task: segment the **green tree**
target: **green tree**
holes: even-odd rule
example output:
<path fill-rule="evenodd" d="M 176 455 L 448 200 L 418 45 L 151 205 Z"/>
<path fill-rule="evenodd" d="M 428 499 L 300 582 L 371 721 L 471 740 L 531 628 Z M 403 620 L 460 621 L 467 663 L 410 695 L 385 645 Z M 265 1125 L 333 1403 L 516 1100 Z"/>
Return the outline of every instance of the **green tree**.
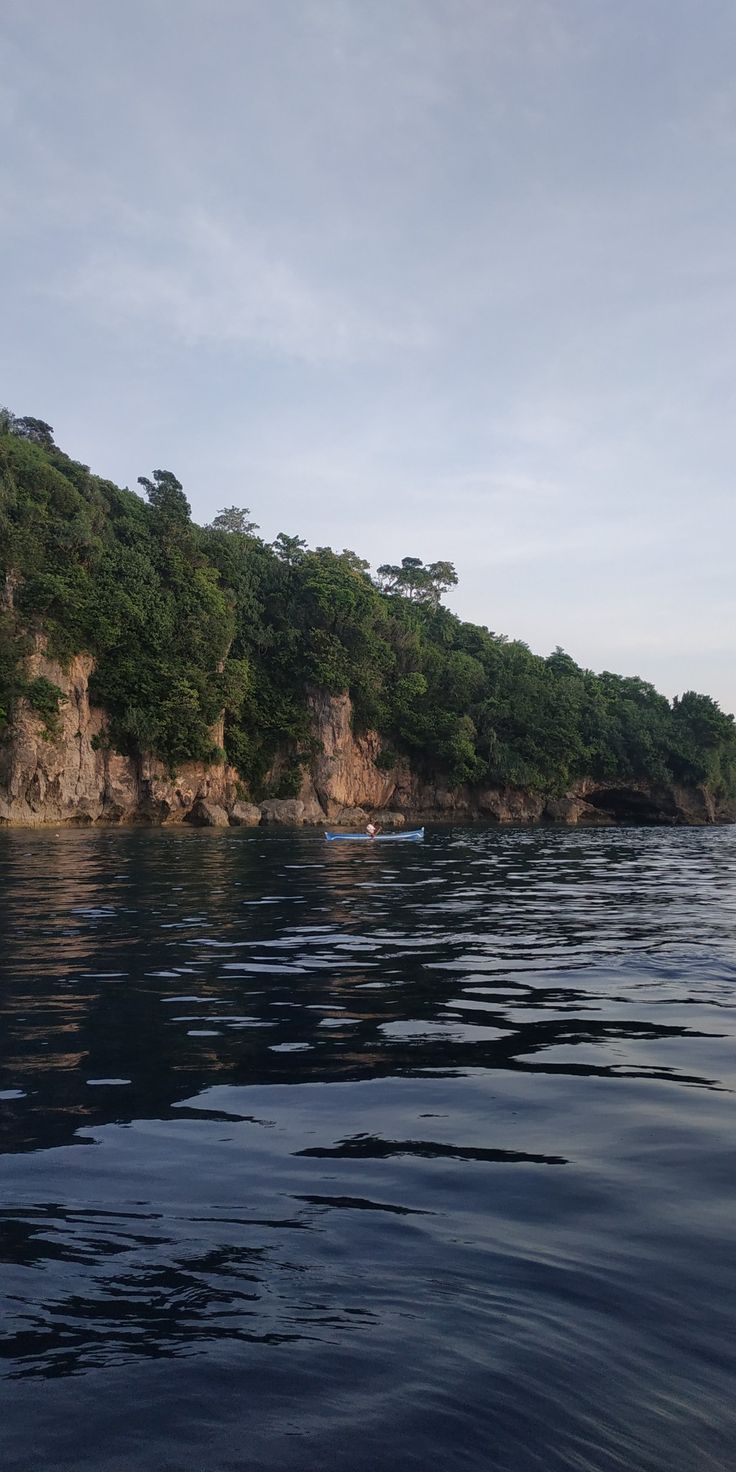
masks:
<path fill-rule="evenodd" d="M 52 427 L 42 420 L 28 416 L 17 418 L 11 415 L 8 427 L 13 434 L 48 449 L 52 448 L 54 444 Z M 10 411 L 2 411 L 7 415 Z"/>
<path fill-rule="evenodd" d="M 233 506 L 220 510 L 211 523 L 209 529 L 244 536 L 252 536 L 258 529 L 258 525 L 250 519 L 250 509 Z"/>
<path fill-rule="evenodd" d="M 288 566 L 296 567 L 303 559 L 307 546 L 305 541 L 295 536 L 290 536 L 282 532 L 277 535 L 272 545 L 275 553 L 279 560 L 285 562 Z"/>
<path fill-rule="evenodd" d="M 429 601 L 438 605 L 442 596 L 450 587 L 458 585 L 458 577 L 453 564 L 447 561 L 437 561 L 428 565 L 426 571 L 429 584 Z"/>
<path fill-rule="evenodd" d="M 385 593 L 396 594 L 415 602 L 438 605 L 442 595 L 449 587 L 457 584 L 458 578 L 453 564 L 446 561 L 438 561 L 425 566 L 421 559 L 414 557 L 404 557 L 399 565 L 383 564 L 377 568 L 380 589 Z"/>
<path fill-rule="evenodd" d="M 404 557 L 399 565 L 384 564 L 378 567 L 377 571 L 382 592 L 398 594 L 411 600 L 418 600 L 427 593 L 429 586 L 428 574 L 421 559 L 414 557 Z"/>
<path fill-rule="evenodd" d="M 154 470 L 152 480 L 145 477 L 138 477 L 138 483 L 144 487 L 151 507 L 160 517 L 168 522 L 184 525 L 189 521 L 191 510 L 188 500 L 184 494 L 182 485 L 172 472 L 164 470 Z"/>

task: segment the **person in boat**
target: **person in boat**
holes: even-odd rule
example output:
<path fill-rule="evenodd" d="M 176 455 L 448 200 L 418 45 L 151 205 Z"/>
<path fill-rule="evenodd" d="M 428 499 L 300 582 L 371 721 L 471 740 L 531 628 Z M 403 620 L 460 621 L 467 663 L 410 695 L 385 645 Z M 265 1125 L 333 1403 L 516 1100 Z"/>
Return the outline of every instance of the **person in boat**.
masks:
<path fill-rule="evenodd" d="M 376 838 L 381 831 L 381 828 L 375 825 L 371 819 L 367 825 L 366 831 L 370 839 L 371 838 Z"/>

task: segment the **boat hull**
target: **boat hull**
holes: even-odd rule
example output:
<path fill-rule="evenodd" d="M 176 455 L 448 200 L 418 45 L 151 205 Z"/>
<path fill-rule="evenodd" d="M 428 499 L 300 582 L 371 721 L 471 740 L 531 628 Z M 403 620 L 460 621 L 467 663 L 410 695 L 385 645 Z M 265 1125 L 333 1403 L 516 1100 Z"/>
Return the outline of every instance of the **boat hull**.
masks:
<path fill-rule="evenodd" d="M 365 833 L 325 832 L 325 840 L 330 841 L 347 841 L 372 843 L 392 841 L 422 841 L 424 836 L 424 827 L 416 830 L 378 834 L 373 837 Z"/>

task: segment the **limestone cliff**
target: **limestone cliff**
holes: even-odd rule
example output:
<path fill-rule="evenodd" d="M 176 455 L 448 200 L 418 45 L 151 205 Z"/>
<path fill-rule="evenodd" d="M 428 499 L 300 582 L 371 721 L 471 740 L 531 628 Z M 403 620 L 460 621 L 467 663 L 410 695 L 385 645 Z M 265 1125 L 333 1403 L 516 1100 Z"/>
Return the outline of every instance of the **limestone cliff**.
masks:
<path fill-rule="evenodd" d="M 57 733 L 49 737 L 42 720 L 24 699 L 19 702 L 11 732 L 0 746 L 0 823 L 41 824 L 141 821 L 183 821 L 199 800 L 230 809 L 237 800 L 237 773 L 227 765 L 184 764 L 174 779 L 156 760 L 138 761 L 109 749 L 105 713 L 89 703 L 89 678 L 95 665 L 90 655 L 77 655 L 65 668 L 49 657 L 40 641 L 27 662 L 28 679 L 44 677 L 62 690 Z"/>
<path fill-rule="evenodd" d="M 21 699 L 12 729 L 0 747 L 0 823 L 30 825 L 109 822 L 191 823 L 214 826 L 266 823 L 362 825 L 367 811 L 380 813 L 383 825 L 400 824 L 406 816 L 448 821 L 546 822 L 611 824 L 615 822 L 704 823 L 735 820 L 734 806 L 719 806 L 706 789 L 631 782 L 613 784 L 582 778 L 563 796 L 506 788 L 451 788 L 439 778 L 420 775 L 403 758 L 388 770 L 377 764 L 383 746 L 377 732 L 354 733 L 350 696 L 313 692 L 309 699 L 316 754 L 305 769 L 297 797 L 256 803 L 246 801 L 236 770 L 224 764 L 185 763 L 173 777 L 158 760 L 124 757 L 110 748 L 105 713 L 89 703 L 89 679 L 94 666 L 90 655 L 78 655 L 64 669 L 39 642 L 26 667 L 29 680 L 43 676 L 62 690 L 57 734 L 49 736 L 39 715 Z M 213 744 L 222 745 L 222 731 L 213 731 Z"/>
<path fill-rule="evenodd" d="M 330 696 L 314 692 L 309 701 L 313 733 L 318 744 L 318 753 L 311 763 L 309 778 L 316 797 L 329 819 L 337 818 L 343 809 L 357 808 L 382 809 L 388 806 L 396 790 L 398 773 L 380 770 L 375 761 L 381 752 L 381 740 L 376 732 L 355 735 L 352 728 L 352 708 L 349 695 Z"/>

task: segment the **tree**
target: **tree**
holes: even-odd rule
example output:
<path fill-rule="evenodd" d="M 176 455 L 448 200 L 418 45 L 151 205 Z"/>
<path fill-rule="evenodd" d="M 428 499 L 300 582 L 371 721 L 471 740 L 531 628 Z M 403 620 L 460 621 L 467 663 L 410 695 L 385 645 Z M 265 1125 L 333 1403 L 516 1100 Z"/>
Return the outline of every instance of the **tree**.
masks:
<path fill-rule="evenodd" d="M 383 592 L 398 594 L 413 601 L 418 601 L 420 594 L 428 588 L 427 572 L 421 559 L 414 557 L 404 557 L 399 565 L 383 564 L 377 570 Z"/>
<path fill-rule="evenodd" d="M 221 509 L 210 524 L 208 529 L 239 535 L 251 536 L 259 529 L 257 524 L 250 519 L 250 509 L 232 506 Z"/>
<path fill-rule="evenodd" d="M 305 541 L 295 536 L 289 536 L 281 531 L 271 545 L 277 557 L 291 567 L 298 565 L 303 559 L 307 546 Z"/>
<path fill-rule="evenodd" d="M 421 559 L 414 557 L 404 557 L 399 565 L 383 564 L 377 570 L 382 591 L 406 597 L 411 601 L 438 606 L 443 592 L 459 582 L 452 562 L 438 561 L 426 566 Z"/>
<path fill-rule="evenodd" d="M 580 676 L 582 672 L 571 656 L 567 654 L 561 646 L 557 645 L 552 653 L 547 657 L 545 662 L 548 668 L 553 674 L 561 676 Z"/>
<path fill-rule="evenodd" d="M 138 477 L 138 483 L 144 487 L 152 508 L 171 522 L 188 523 L 190 516 L 190 506 L 181 484 L 171 471 L 155 470 L 153 474 L 153 480 L 143 477 Z"/>
<path fill-rule="evenodd" d="M 718 703 L 711 697 L 688 690 L 680 697 L 675 697 L 673 704 L 673 714 L 676 727 L 681 731 L 688 733 L 700 748 L 710 748 L 716 746 L 721 742 L 733 742 L 736 738 L 736 730 L 733 716 L 722 711 Z"/>
<path fill-rule="evenodd" d="M 428 600 L 438 605 L 442 595 L 452 586 L 456 586 L 458 582 L 457 574 L 453 564 L 448 561 L 438 561 L 429 565 L 426 570 L 430 587 L 430 595 Z"/>
<path fill-rule="evenodd" d="M 54 448 L 53 428 L 44 421 L 29 416 L 18 418 L 11 417 L 12 422 L 9 426 L 12 433 L 18 437 L 28 440 L 45 448 Z"/>
<path fill-rule="evenodd" d="M 365 576 L 369 575 L 370 564 L 367 560 L 360 558 L 358 554 L 349 549 L 344 549 L 339 553 L 334 552 L 330 546 L 318 546 L 313 550 L 316 557 L 337 558 L 341 564 L 352 572 Z"/>

